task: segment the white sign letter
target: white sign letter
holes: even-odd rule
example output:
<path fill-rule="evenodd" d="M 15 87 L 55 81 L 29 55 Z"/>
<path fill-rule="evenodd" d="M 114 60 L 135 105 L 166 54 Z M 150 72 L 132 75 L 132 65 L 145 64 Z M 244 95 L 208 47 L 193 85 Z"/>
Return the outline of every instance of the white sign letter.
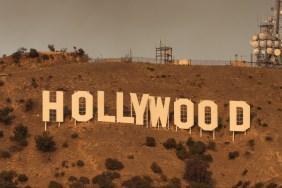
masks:
<path fill-rule="evenodd" d="M 116 111 L 117 115 L 117 122 L 122 123 L 134 123 L 134 117 L 124 117 L 123 114 L 124 116 L 123 111 L 124 113 L 123 108 L 123 93 L 121 92 L 117 92 L 116 97 L 117 95 L 117 108 L 116 106 L 117 113 Z"/>
<path fill-rule="evenodd" d="M 43 102 L 42 106 L 43 112 L 43 121 L 47 122 L 50 121 L 50 110 L 56 110 L 56 122 L 63 122 L 63 91 L 56 91 L 56 102 L 50 102 L 50 91 L 43 91 Z"/>
<path fill-rule="evenodd" d="M 72 96 L 72 117 L 76 120 L 80 122 L 86 122 L 90 120 L 93 116 L 93 97 L 89 92 L 85 91 L 77 91 L 79 92 L 75 92 Z M 80 98 L 84 98 L 85 102 L 84 106 L 85 110 L 85 114 L 80 114 L 79 107 L 80 109 L 79 102 Z"/>
<path fill-rule="evenodd" d="M 243 132 L 249 129 L 250 127 L 250 105 L 243 101 L 230 101 L 230 131 L 237 132 Z"/>
<path fill-rule="evenodd" d="M 179 99 L 174 102 L 174 123 L 178 128 L 183 129 L 190 129 L 194 124 L 194 106 L 193 102 L 190 101 L 192 100 L 184 99 Z M 181 119 L 181 106 L 186 106 L 187 110 L 187 120 L 186 122 L 182 122 Z"/>
<path fill-rule="evenodd" d="M 155 97 L 150 97 L 150 107 L 151 119 L 152 127 L 157 127 L 157 124 L 159 120 L 161 121 L 161 125 L 162 127 L 166 127 L 169 113 L 170 98 L 169 97 L 165 97 L 165 103 L 163 106 L 161 97 L 157 97 L 157 106 L 155 103 Z"/>
<path fill-rule="evenodd" d="M 104 100 L 104 91 L 99 91 L 97 92 L 98 94 L 98 121 L 109 122 L 115 122 L 115 116 L 106 116 L 105 113 L 104 107 L 105 109 Z"/>
<path fill-rule="evenodd" d="M 218 106 L 213 101 L 207 100 L 205 100 L 198 104 L 198 123 L 199 127 L 203 129 L 205 131 L 211 131 L 215 130 L 218 126 Z"/>
<path fill-rule="evenodd" d="M 149 94 L 143 94 L 140 104 L 139 104 L 138 100 L 137 95 L 136 93 L 130 93 L 131 100 L 136 116 L 136 124 L 139 125 L 143 125 L 144 114 L 146 109 L 147 103 L 148 105 Z"/>

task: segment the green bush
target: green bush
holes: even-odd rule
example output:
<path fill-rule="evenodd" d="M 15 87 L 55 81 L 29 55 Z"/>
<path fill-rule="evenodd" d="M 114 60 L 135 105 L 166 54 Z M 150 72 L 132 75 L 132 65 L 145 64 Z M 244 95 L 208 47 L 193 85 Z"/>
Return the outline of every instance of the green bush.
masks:
<path fill-rule="evenodd" d="M 10 115 L 11 111 L 12 113 L 14 109 L 10 107 L 5 107 L 1 109 L 0 110 L 0 122 L 4 123 L 5 125 L 9 125 L 13 122 L 12 121 L 15 117 L 14 115 Z"/>
<path fill-rule="evenodd" d="M 71 136 L 71 138 L 76 139 L 74 138 L 78 138 L 78 133 L 72 133 Z"/>
<path fill-rule="evenodd" d="M 50 181 L 48 187 L 49 188 L 63 188 L 63 186 L 59 183 L 55 181 Z"/>
<path fill-rule="evenodd" d="M 78 179 L 74 176 L 70 176 L 68 179 L 68 181 L 72 182 L 76 182 Z"/>
<path fill-rule="evenodd" d="M 81 176 L 78 181 L 82 184 L 85 185 L 86 184 L 90 184 L 90 182 L 89 178 L 85 177 L 86 176 Z"/>
<path fill-rule="evenodd" d="M 163 146 L 167 149 L 171 149 L 176 148 L 177 144 L 175 139 L 173 138 L 169 138 L 164 144 L 163 142 Z"/>
<path fill-rule="evenodd" d="M 41 135 L 39 135 L 35 137 L 36 145 L 37 149 L 43 152 L 51 152 L 56 150 L 55 143 L 52 136 L 49 136 L 49 134 L 45 132 Z"/>
<path fill-rule="evenodd" d="M 39 54 L 37 50 L 32 48 L 31 47 L 29 54 L 30 59 L 31 58 L 35 58 L 39 57 Z"/>
<path fill-rule="evenodd" d="M 201 155 L 201 159 L 206 162 L 212 162 L 213 160 L 212 156 L 209 154 L 203 154 L 205 155 Z"/>
<path fill-rule="evenodd" d="M 176 154 L 179 159 L 184 160 L 189 156 L 189 152 L 188 154 L 187 149 L 182 145 L 184 144 L 179 143 L 176 148 Z"/>
<path fill-rule="evenodd" d="M 10 158 L 11 156 L 10 152 L 6 151 L 0 151 L 0 157 L 3 158 Z"/>
<path fill-rule="evenodd" d="M 122 183 L 123 186 L 127 188 L 151 188 L 152 186 L 151 184 L 153 183 L 152 179 L 150 177 L 146 176 L 141 177 L 139 176 L 135 176 L 130 179 Z"/>
<path fill-rule="evenodd" d="M 153 164 L 152 162 L 151 169 L 154 173 L 161 174 L 162 174 L 162 170 L 160 166 L 156 163 L 154 162 Z"/>
<path fill-rule="evenodd" d="M 55 52 L 55 48 L 53 44 L 49 44 L 48 47 L 48 48 L 51 52 Z"/>
<path fill-rule="evenodd" d="M 84 161 L 80 160 L 79 159 L 76 163 L 76 165 L 81 167 L 84 166 Z"/>
<path fill-rule="evenodd" d="M 25 112 L 31 111 L 33 108 L 34 104 L 32 100 L 33 99 L 28 99 L 25 103 Z"/>
<path fill-rule="evenodd" d="M 50 59 L 49 55 L 45 54 L 43 54 L 42 57 L 43 60 L 49 60 Z"/>
<path fill-rule="evenodd" d="M 0 131 L 0 138 L 4 137 L 4 135 L 3 131 Z"/>
<path fill-rule="evenodd" d="M 22 56 L 22 53 L 18 51 L 12 54 L 12 58 L 14 62 L 15 63 L 19 63 Z"/>
<path fill-rule="evenodd" d="M 265 140 L 270 142 L 274 140 L 273 139 L 271 136 L 267 136 L 266 135 Z"/>
<path fill-rule="evenodd" d="M 107 169 L 112 170 L 122 170 L 124 167 L 123 163 L 117 160 L 117 159 L 107 158 L 105 164 Z"/>
<path fill-rule="evenodd" d="M 22 125 L 24 124 L 20 124 L 16 126 L 13 131 L 14 135 L 12 138 L 12 140 L 16 141 L 22 146 L 27 146 L 28 144 L 27 139 L 29 136 L 29 134 L 27 126 Z"/>
<path fill-rule="evenodd" d="M 209 141 L 207 145 L 207 149 L 214 151 L 216 151 L 216 143 L 213 141 Z"/>
<path fill-rule="evenodd" d="M 151 147 L 155 147 L 156 145 L 156 141 L 154 137 L 146 137 L 146 146 Z"/>
<path fill-rule="evenodd" d="M 272 183 L 269 184 L 265 187 L 268 188 L 277 188 L 279 186 L 277 184 L 272 182 Z"/>
<path fill-rule="evenodd" d="M 0 187 L 3 188 L 17 188 L 16 184 L 14 179 L 16 176 L 17 175 L 15 171 L 8 171 L 4 170 L 0 172 Z"/>
<path fill-rule="evenodd" d="M 239 157 L 239 152 L 237 151 L 233 151 L 235 152 L 229 152 L 228 156 L 230 160 L 231 159 L 233 160 L 238 157 Z"/>
<path fill-rule="evenodd" d="M 64 142 L 62 145 L 62 147 L 66 147 L 64 148 L 68 147 L 68 142 Z"/>
<path fill-rule="evenodd" d="M 190 137 L 186 143 L 189 148 L 189 152 L 194 155 L 196 154 L 201 155 L 205 153 L 207 148 L 205 144 L 203 142 L 199 141 L 197 142 L 193 141 L 191 137 Z"/>
<path fill-rule="evenodd" d="M 31 85 L 33 88 L 37 88 L 39 85 L 37 83 L 35 78 L 33 76 L 32 80 Z"/>
<path fill-rule="evenodd" d="M 209 170 L 208 172 L 209 166 L 209 164 L 208 163 L 203 161 L 196 157 L 193 157 L 193 158 L 186 161 L 185 164 L 185 170 L 183 178 L 189 182 L 189 183 L 193 183 L 193 182 L 197 183 L 201 183 L 205 185 L 211 185 L 212 181 L 212 174 Z"/>
<path fill-rule="evenodd" d="M 12 101 L 10 97 L 6 99 L 7 104 L 8 103 L 11 103 Z"/>
<path fill-rule="evenodd" d="M 255 184 L 254 188 L 263 188 L 264 186 L 264 184 L 260 182 L 259 182 Z"/>
<path fill-rule="evenodd" d="M 120 174 L 116 172 L 105 172 L 101 174 L 96 176 L 92 179 L 92 183 L 94 184 L 98 184 L 100 188 L 101 187 L 108 188 L 112 188 L 116 187 L 114 183 L 113 182 L 114 179 L 120 178 Z"/>
<path fill-rule="evenodd" d="M 178 178 L 175 177 L 169 180 L 169 184 L 164 186 L 159 187 L 162 188 L 181 188 L 181 180 Z"/>
<path fill-rule="evenodd" d="M 0 87 L 5 85 L 5 82 L 2 80 L 0 80 Z"/>
<path fill-rule="evenodd" d="M 19 176 L 18 174 L 18 181 L 23 182 L 24 182 L 28 181 L 28 177 L 24 174 L 20 174 Z"/>
<path fill-rule="evenodd" d="M 83 56 L 85 55 L 85 51 L 81 48 L 79 50 L 78 48 L 77 55 L 82 57 Z"/>
<path fill-rule="evenodd" d="M 189 137 L 186 143 L 187 146 L 193 146 L 195 142 L 193 140 L 191 137 Z"/>

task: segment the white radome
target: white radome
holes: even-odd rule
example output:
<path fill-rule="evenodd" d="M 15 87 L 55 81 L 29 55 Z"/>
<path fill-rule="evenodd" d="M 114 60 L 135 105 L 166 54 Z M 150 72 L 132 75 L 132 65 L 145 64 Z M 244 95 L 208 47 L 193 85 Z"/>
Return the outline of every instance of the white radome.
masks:
<path fill-rule="evenodd" d="M 264 33 L 260 33 L 259 35 L 259 39 L 264 40 L 266 39 L 266 34 Z"/>
<path fill-rule="evenodd" d="M 256 35 L 255 34 L 252 38 L 253 41 L 257 41 L 258 40 L 258 36 Z"/>
<path fill-rule="evenodd" d="M 269 56 L 270 55 L 273 53 L 273 49 L 271 48 L 267 48 L 266 52 Z"/>
<path fill-rule="evenodd" d="M 274 52 L 275 57 L 276 56 L 280 56 L 281 54 L 281 50 L 279 49 L 275 49 Z"/>
<path fill-rule="evenodd" d="M 265 47 L 266 46 L 266 42 L 264 41 L 260 41 L 259 44 L 260 47 Z"/>
<path fill-rule="evenodd" d="M 253 51 L 254 54 L 257 55 L 259 54 L 259 49 L 257 48 L 256 47 Z"/>
<path fill-rule="evenodd" d="M 255 48 L 257 48 L 259 46 L 258 41 L 253 41 L 252 43 L 252 47 Z"/>
<path fill-rule="evenodd" d="M 265 55 L 266 54 L 265 50 L 261 50 L 261 54 Z"/>
<path fill-rule="evenodd" d="M 267 46 L 270 47 L 272 46 L 272 41 L 270 40 L 267 41 Z"/>
<path fill-rule="evenodd" d="M 275 47 L 279 47 L 279 41 L 275 41 L 274 44 Z"/>

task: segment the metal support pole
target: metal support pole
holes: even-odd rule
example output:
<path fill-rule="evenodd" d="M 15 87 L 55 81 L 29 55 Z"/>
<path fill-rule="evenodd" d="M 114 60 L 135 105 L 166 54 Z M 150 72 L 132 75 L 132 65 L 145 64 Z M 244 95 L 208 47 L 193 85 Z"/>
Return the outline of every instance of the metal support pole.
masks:
<path fill-rule="evenodd" d="M 235 140 L 235 132 L 233 130 L 233 143 Z"/>
<path fill-rule="evenodd" d="M 200 137 L 202 137 L 202 127 L 200 130 Z"/>
<path fill-rule="evenodd" d="M 280 0 L 276 0 L 277 11 L 276 9 L 277 13 L 276 11 L 276 34 L 279 34 L 279 31 L 280 27 L 279 29 L 280 25 Z"/>

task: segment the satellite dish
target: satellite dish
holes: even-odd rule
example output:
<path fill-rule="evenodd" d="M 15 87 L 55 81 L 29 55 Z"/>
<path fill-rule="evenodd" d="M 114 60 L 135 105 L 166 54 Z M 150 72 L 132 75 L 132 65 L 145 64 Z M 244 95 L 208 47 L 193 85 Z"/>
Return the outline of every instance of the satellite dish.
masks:
<path fill-rule="evenodd" d="M 266 53 L 269 55 L 271 55 L 273 51 L 273 49 L 271 48 L 267 48 Z"/>
<path fill-rule="evenodd" d="M 259 54 L 259 50 L 260 49 L 256 48 L 253 50 L 253 54 L 258 55 Z"/>
<path fill-rule="evenodd" d="M 260 41 L 259 46 L 262 47 L 266 47 L 266 41 Z"/>
<path fill-rule="evenodd" d="M 265 55 L 266 54 L 265 50 L 261 50 L 261 54 Z"/>
<path fill-rule="evenodd" d="M 276 56 L 280 56 L 281 54 L 281 50 L 279 49 L 275 49 L 274 52 L 275 57 Z"/>
<path fill-rule="evenodd" d="M 252 47 L 255 48 L 257 48 L 259 46 L 258 41 L 253 41 L 252 43 Z"/>
<path fill-rule="evenodd" d="M 266 39 L 266 34 L 264 33 L 260 33 L 259 35 L 259 39 L 264 40 Z"/>

